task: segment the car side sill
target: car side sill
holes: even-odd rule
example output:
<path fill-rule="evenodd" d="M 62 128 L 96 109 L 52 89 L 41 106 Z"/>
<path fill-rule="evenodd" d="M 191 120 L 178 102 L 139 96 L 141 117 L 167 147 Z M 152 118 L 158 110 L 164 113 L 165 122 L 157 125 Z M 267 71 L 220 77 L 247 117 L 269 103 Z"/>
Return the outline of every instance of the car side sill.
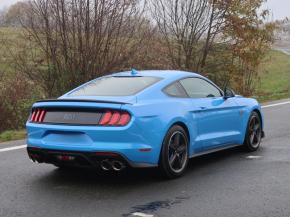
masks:
<path fill-rule="evenodd" d="M 201 152 L 197 153 L 195 153 L 189 157 L 192 158 L 208 154 L 211 154 L 212 153 L 221 151 L 234 148 L 236 147 L 243 146 L 239 144 L 237 145 L 236 143 L 235 145 L 231 145 L 229 146 L 216 148 Z"/>
<path fill-rule="evenodd" d="M 153 168 L 158 167 L 158 164 L 154 164 L 144 163 L 135 163 L 129 162 L 130 166 L 133 168 Z"/>

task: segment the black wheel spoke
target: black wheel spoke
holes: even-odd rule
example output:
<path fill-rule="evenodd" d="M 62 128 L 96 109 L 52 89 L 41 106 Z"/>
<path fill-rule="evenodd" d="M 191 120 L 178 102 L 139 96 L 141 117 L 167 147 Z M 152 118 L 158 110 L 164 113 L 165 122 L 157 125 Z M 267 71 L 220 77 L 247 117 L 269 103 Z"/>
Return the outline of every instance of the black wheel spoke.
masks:
<path fill-rule="evenodd" d="M 253 132 L 255 129 L 255 121 L 254 118 L 251 122 L 250 127 L 251 132 Z"/>
<path fill-rule="evenodd" d="M 180 143 L 180 134 L 176 134 L 174 138 L 174 143 L 176 146 L 177 148 Z"/>
<path fill-rule="evenodd" d="M 177 157 L 177 154 L 175 153 L 173 153 L 169 159 L 170 166 L 171 164 L 173 166 L 175 161 Z"/>
<path fill-rule="evenodd" d="M 174 151 L 176 150 L 176 146 L 175 143 L 171 142 L 169 146 L 170 149 Z"/>
<path fill-rule="evenodd" d="M 183 163 L 181 156 L 177 156 L 177 160 L 176 160 L 178 168 L 181 168 Z"/>
<path fill-rule="evenodd" d="M 255 135 L 253 132 L 250 136 L 250 141 L 252 145 L 254 143 L 254 139 Z"/>
<path fill-rule="evenodd" d="M 259 143 L 261 139 L 261 131 L 259 130 L 258 129 L 255 133 L 255 139 L 256 143 Z"/>
<path fill-rule="evenodd" d="M 182 145 L 177 148 L 177 153 L 181 154 L 185 152 L 186 150 L 186 146 L 184 145 Z"/>

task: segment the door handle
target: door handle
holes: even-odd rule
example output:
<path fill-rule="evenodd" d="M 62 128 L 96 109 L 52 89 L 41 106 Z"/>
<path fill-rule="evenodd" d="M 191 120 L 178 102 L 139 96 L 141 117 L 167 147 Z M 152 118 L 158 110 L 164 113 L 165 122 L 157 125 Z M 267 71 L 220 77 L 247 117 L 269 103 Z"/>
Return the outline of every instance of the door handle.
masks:
<path fill-rule="evenodd" d="M 203 107 L 203 106 L 199 108 L 202 110 L 206 109 L 206 107 Z"/>

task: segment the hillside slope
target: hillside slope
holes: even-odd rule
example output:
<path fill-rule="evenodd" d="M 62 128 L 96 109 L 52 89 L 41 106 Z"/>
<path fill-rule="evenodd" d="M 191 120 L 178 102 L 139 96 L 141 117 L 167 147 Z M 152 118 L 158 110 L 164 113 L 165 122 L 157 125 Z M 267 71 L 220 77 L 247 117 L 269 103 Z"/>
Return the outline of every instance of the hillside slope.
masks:
<path fill-rule="evenodd" d="M 274 50 L 270 51 L 260 69 L 260 83 L 257 89 L 257 97 L 263 101 L 283 98 L 290 97 L 290 56 L 282 52 Z"/>

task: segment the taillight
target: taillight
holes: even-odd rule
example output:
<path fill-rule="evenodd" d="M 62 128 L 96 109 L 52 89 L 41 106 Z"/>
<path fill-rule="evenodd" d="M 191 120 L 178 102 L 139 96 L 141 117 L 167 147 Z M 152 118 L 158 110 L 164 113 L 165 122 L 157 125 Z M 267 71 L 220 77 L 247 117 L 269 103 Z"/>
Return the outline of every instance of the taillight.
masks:
<path fill-rule="evenodd" d="M 124 112 L 120 114 L 122 115 L 121 116 L 119 122 L 118 120 L 118 125 L 122 126 L 127 124 L 130 120 L 131 119 L 130 114 L 126 113 L 128 112 Z"/>
<path fill-rule="evenodd" d="M 130 121 L 131 117 L 129 113 L 124 111 L 117 111 L 107 110 L 102 116 L 101 120 L 99 121 L 99 125 L 106 126 L 123 126 L 127 125 Z"/>
<path fill-rule="evenodd" d="M 42 123 L 44 119 L 46 112 L 44 109 L 34 109 L 31 116 L 30 121 L 36 123 Z"/>
<path fill-rule="evenodd" d="M 110 121 L 112 116 L 112 112 L 110 111 L 106 111 L 103 115 L 99 123 L 101 125 L 107 125 Z"/>
<path fill-rule="evenodd" d="M 112 116 L 110 122 L 109 121 L 108 125 L 114 125 L 112 126 L 116 125 L 117 125 L 117 124 L 120 119 L 121 115 L 119 111 L 115 111 Z"/>
<path fill-rule="evenodd" d="M 90 121 L 88 125 L 92 125 L 111 126 L 123 126 L 127 125 L 130 121 L 131 117 L 129 113 L 125 111 L 113 110 L 109 109 L 101 113 L 100 111 L 96 111 L 96 122 L 92 121 Z M 45 115 L 50 114 L 50 111 L 46 109 L 40 108 L 34 108 L 30 117 L 29 121 L 33 123 L 44 123 L 44 119 L 47 124 L 51 123 L 55 123 L 56 122 L 52 122 L 48 119 L 53 115 L 48 115 L 45 119 Z M 59 116 L 59 123 L 77 124 L 86 125 L 86 121 L 87 117 L 86 115 L 86 111 L 84 111 L 76 112 L 74 116 L 77 117 L 72 121 L 76 121 L 74 122 L 62 122 L 64 121 L 64 117 L 63 117 L 66 113 L 62 111 Z M 74 111 L 68 111 L 69 115 L 70 113 L 74 114 Z M 97 115 L 101 115 L 101 119 L 100 116 Z M 99 119 L 98 123 L 97 119 Z M 53 113 L 57 113 L 57 110 L 56 112 Z"/>

